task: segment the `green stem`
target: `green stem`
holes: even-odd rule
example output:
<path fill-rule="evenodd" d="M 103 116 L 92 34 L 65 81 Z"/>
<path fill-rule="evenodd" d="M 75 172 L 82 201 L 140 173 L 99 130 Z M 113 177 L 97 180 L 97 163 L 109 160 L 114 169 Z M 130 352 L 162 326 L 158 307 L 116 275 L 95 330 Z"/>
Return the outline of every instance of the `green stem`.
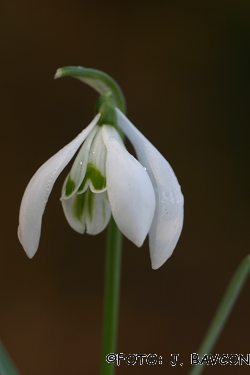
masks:
<path fill-rule="evenodd" d="M 222 330 L 233 307 L 250 271 L 250 255 L 248 255 L 240 264 L 233 275 L 224 295 L 216 313 L 210 325 L 203 341 L 199 349 L 198 353 L 200 359 L 206 354 L 210 354 Z M 195 365 L 190 371 L 189 375 L 198 375 L 202 373 L 205 368 L 205 362 L 204 365 Z"/>
<path fill-rule="evenodd" d="M 101 375 L 115 375 L 116 363 L 106 363 L 106 356 L 110 353 L 116 353 L 118 318 L 119 300 L 120 284 L 122 249 L 122 235 L 117 227 L 113 218 L 112 217 L 108 228 L 107 245 L 105 279 L 104 302 L 104 316 L 103 339 L 103 344 L 101 364 Z"/>
<path fill-rule="evenodd" d="M 6 350 L 3 346 L 1 342 L 0 343 L 0 375 L 19 375 L 19 373 L 15 367 L 8 354 Z"/>

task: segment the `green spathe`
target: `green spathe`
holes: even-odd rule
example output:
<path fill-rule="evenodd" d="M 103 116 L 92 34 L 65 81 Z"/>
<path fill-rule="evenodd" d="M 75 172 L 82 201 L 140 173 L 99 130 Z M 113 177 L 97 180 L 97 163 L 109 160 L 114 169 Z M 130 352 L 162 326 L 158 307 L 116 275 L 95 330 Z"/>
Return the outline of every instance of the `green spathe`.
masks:
<path fill-rule="evenodd" d="M 81 67 L 81 66 L 75 67 L 77 66 L 68 66 L 70 67 L 65 67 L 58 69 L 55 75 L 55 79 L 62 77 L 69 76 L 73 77 L 89 85 L 93 88 L 100 94 L 102 95 L 107 92 L 111 92 L 112 95 L 115 100 L 116 106 L 120 108 L 124 114 L 126 112 L 126 103 L 125 98 L 121 89 L 117 82 L 113 78 L 107 74 L 101 71 L 94 69 Z"/>

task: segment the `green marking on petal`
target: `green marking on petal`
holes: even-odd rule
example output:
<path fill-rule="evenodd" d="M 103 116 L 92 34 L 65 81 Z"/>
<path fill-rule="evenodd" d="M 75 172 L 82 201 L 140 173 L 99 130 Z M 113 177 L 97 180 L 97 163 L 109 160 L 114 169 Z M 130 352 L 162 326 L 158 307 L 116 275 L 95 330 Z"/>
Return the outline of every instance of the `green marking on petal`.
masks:
<path fill-rule="evenodd" d="M 70 178 L 70 175 L 68 178 L 67 184 L 66 182 L 65 193 L 66 196 L 70 196 L 75 189 L 76 185 L 74 181 Z"/>
<path fill-rule="evenodd" d="M 102 174 L 96 167 L 93 163 L 88 163 L 86 173 L 84 179 L 79 188 L 79 191 L 83 190 L 86 183 L 89 179 L 91 181 L 93 186 L 95 190 L 103 190 L 106 186 L 106 177 L 102 175 Z"/>
<path fill-rule="evenodd" d="M 74 202 L 73 211 L 75 217 L 80 221 L 83 214 L 85 202 L 86 200 L 87 191 L 81 194 L 77 195 Z"/>
<path fill-rule="evenodd" d="M 89 188 L 88 190 L 88 210 L 90 221 L 92 221 L 93 217 L 94 206 L 95 198 L 95 193 L 93 193 Z"/>
<path fill-rule="evenodd" d="M 73 212 L 75 217 L 80 221 L 82 221 L 82 217 L 85 209 L 87 208 L 89 217 L 92 222 L 94 210 L 95 197 L 95 193 L 94 193 L 89 189 L 88 188 L 85 192 L 80 194 L 76 195 L 73 208 Z"/>

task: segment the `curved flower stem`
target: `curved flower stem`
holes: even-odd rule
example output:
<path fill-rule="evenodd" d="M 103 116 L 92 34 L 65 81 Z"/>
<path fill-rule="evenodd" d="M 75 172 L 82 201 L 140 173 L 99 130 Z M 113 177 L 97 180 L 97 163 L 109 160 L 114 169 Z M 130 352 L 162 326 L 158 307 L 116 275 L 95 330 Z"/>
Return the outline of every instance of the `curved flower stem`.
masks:
<path fill-rule="evenodd" d="M 0 342 L 0 374 L 3 375 L 19 375 L 19 373 L 15 367 L 2 343 Z"/>
<path fill-rule="evenodd" d="M 103 344 L 101 364 L 101 375 L 115 375 L 116 363 L 106 363 L 106 356 L 110 353 L 116 353 L 118 319 L 119 301 L 120 284 L 122 249 L 122 235 L 117 226 L 112 216 L 109 225 L 108 230 L 106 260 L 105 280 L 104 303 L 104 311 Z"/>
<path fill-rule="evenodd" d="M 198 352 L 200 360 L 205 354 L 211 354 L 211 351 L 222 330 L 233 307 L 250 271 L 250 255 L 246 256 L 238 267 L 233 275 L 224 295 L 216 313 L 210 325 L 203 341 Z M 190 375 L 198 375 L 202 373 L 205 368 L 205 365 L 194 365 L 189 374 Z"/>

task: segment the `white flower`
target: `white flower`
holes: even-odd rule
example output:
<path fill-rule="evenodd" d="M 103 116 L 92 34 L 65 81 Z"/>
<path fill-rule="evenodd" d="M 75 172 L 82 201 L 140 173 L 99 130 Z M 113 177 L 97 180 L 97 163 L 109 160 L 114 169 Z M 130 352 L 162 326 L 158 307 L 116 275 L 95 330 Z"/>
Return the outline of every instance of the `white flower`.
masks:
<path fill-rule="evenodd" d="M 72 158 L 79 147 L 83 144 L 77 156 L 70 172 L 64 183 L 61 200 L 65 215 L 71 227 L 79 233 L 99 234 L 106 226 L 112 214 L 117 225 L 123 234 L 140 248 L 149 232 L 150 252 L 153 270 L 159 268 L 173 252 L 181 232 L 183 220 L 183 199 L 178 182 L 169 164 L 147 139 L 133 126 L 120 110 L 116 109 L 118 125 L 128 137 L 135 148 L 139 161 L 128 153 L 118 132 L 115 127 L 107 124 L 99 126 L 98 122 L 100 114 L 72 141 L 41 166 L 32 178 L 25 191 L 20 208 L 18 237 L 28 256 L 33 257 L 38 248 L 40 237 L 42 218 L 47 201 L 56 179 Z"/>

